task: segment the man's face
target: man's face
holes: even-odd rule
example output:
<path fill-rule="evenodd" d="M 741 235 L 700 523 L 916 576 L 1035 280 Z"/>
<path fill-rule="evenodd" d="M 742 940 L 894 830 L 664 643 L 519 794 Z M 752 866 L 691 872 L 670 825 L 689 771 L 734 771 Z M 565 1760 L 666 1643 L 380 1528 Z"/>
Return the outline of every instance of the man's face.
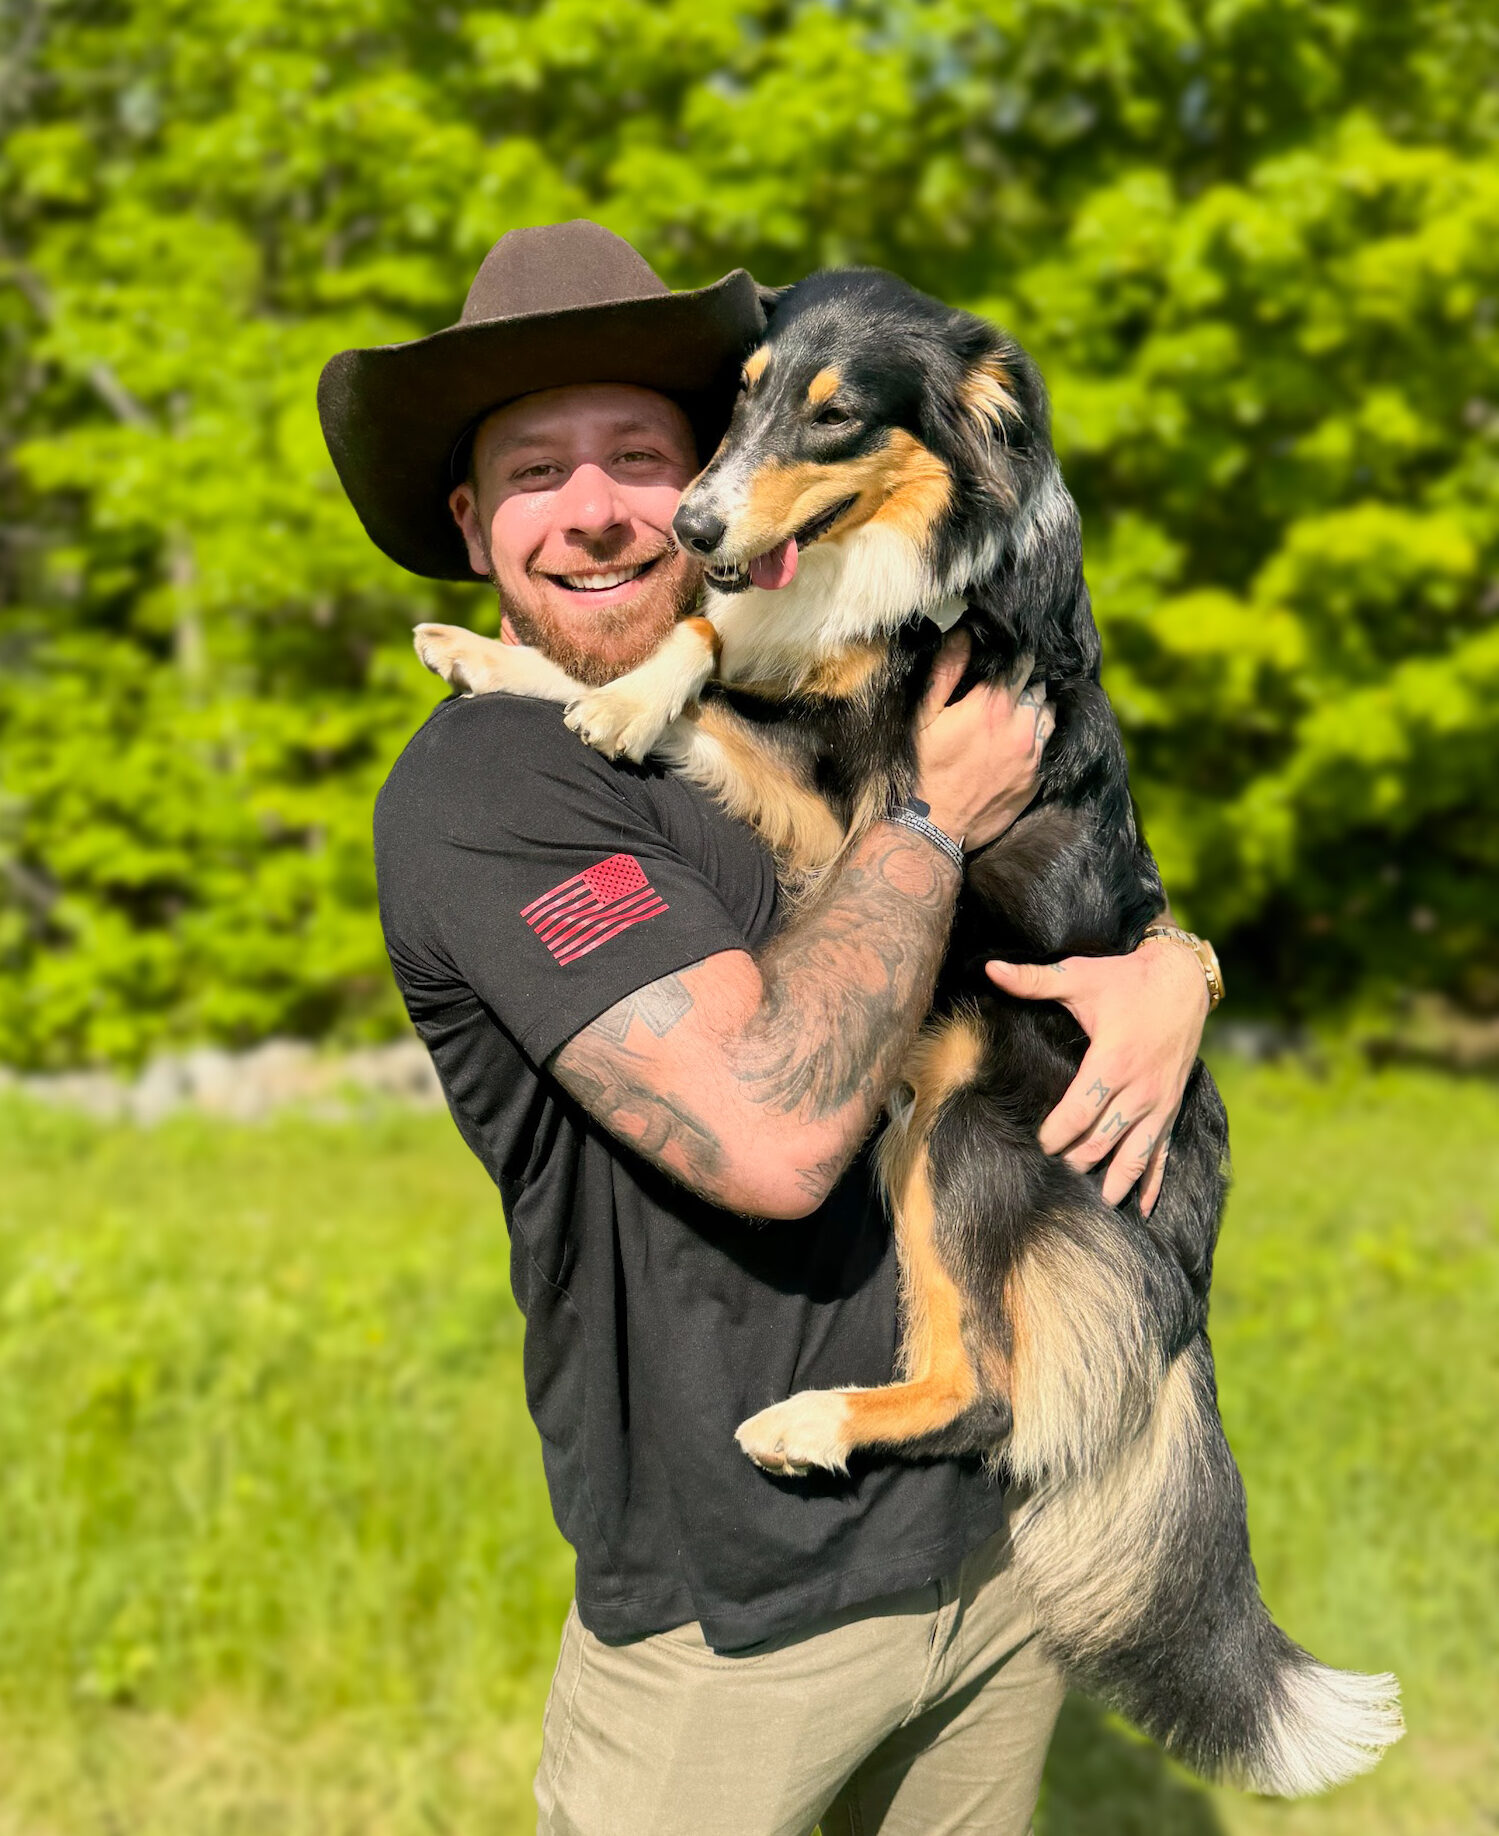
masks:
<path fill-rule="evenodd" d="M 476 573 L 487 574 L 497 587 L 505 639 L 535 646 L 582 682 L 599 685 L 636 666 L 652 653 L 696 596 L 701 569 L 677 547 L 670 530 L 680 493 L 697 469 L 692 429 L 680 408 L 664 396 L 632 384 L 573 385 L 525 396 L 487 416 L 475 436 L 472 482 L 455 488 L 449 499 Z"/>

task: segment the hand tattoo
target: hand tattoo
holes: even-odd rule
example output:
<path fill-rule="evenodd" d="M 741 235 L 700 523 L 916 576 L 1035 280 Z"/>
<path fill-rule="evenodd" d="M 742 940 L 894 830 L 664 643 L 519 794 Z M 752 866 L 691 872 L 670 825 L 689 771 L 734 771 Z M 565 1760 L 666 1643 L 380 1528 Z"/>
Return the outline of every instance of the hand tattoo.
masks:
<path fill-rule="evenodd" d="M 1033 733 L 1032 756 L 1039 759 L 1047 735 L 1042 734 L 1042 722 L 1048 707 L 1045 681 L 1039 681 L 1027 685 L 1017 697 L 1016 706 L 1028 709 L 1033 716 Z"/>
<path fill-rule="evenodd" d="M 1085 1094 L 1095 1097 L 1095 1107 L 1101 1108 L 1110 1093 L 1110 1087 L 1103 1083 L 1102 1079 L 1097 1079 L 1088 1089 Z"/>

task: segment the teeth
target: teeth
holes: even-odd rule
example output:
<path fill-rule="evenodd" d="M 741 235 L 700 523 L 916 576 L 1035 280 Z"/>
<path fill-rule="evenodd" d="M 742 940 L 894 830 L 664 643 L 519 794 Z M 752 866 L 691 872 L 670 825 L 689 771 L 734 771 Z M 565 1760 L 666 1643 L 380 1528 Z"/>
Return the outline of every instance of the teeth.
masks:
<path fill-rule="evenodd" d="M 570 588 L 589 590 L 603 590 L 617 586 L 635 578 L 643 572 L 646 564 L 641 563 L 633 567 L 604 572 L 558 576 Z"/>

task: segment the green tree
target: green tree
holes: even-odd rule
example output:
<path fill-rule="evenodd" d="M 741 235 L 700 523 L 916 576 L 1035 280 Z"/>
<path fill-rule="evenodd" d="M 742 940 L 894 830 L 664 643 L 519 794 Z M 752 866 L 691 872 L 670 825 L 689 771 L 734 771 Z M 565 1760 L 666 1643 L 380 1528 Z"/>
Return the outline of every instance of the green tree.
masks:
<path fill-rule="evenodd" d="M 437 691 L 408 655 L 405 632 L 418 617 L 490 618 L 483 591 L 419 583 L 378 556 L 338 493 L 312 411 L 316 371 L 334 349 L 410 336 L 449 321 L 482 252 L 504 228 L 588 212 L 631 238 L 680 286 L 743 262 L 772 282 L 830 261 L 876 261 L 1010 324 L 1051 376 L 1060 451 L 1086 518 L 1091 580 L 1146 816 L 1178 905 L 1223 942 L 1231 969 L 1282 1004 L 1380 1003 L 1411 987 L 1499 1005 L 1499 960 L 1479 892 L 1497 849 L 1493 751 L 1499 276 L 1496 29 L 1468 5 L 1234 0 L 892 0 L 892 4 L 563 0 L 499 7 L 346 0 L 10 0 L 0 94 L 0 1061 L 130 1057 L 169 1039 L 384 1030 L 397 1022 L 373 910 L 367 814 L 386 766 Z"/>

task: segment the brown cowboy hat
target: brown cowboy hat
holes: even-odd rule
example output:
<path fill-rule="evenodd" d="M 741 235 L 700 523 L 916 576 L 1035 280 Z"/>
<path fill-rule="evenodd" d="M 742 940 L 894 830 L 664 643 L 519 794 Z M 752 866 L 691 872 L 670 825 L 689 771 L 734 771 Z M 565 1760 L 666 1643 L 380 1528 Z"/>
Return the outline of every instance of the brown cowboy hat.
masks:
<path fill-rule="evenodd" d="M 369 535 L 387 555 L 416 574 L 472 581 L 473 573 L 446 499 L 466 468 L 470 436 L 484 414 L 524 394 L 568 384 L 626 381 L 659 390 L 679 401 L 691 418 L 705 459 L 726 425 L 741 358 L 762 333 L 765 321 L 756 284 L 742 268 L 701 289 L 673 293 L 629 243 L 589 220 L 510 231 L 491 248 L 471 285 L 458 323 L 408 343 L 341 352 L 328 362 L 319 381 L 318 404 L 325 438 L 343 486 Z"/>

